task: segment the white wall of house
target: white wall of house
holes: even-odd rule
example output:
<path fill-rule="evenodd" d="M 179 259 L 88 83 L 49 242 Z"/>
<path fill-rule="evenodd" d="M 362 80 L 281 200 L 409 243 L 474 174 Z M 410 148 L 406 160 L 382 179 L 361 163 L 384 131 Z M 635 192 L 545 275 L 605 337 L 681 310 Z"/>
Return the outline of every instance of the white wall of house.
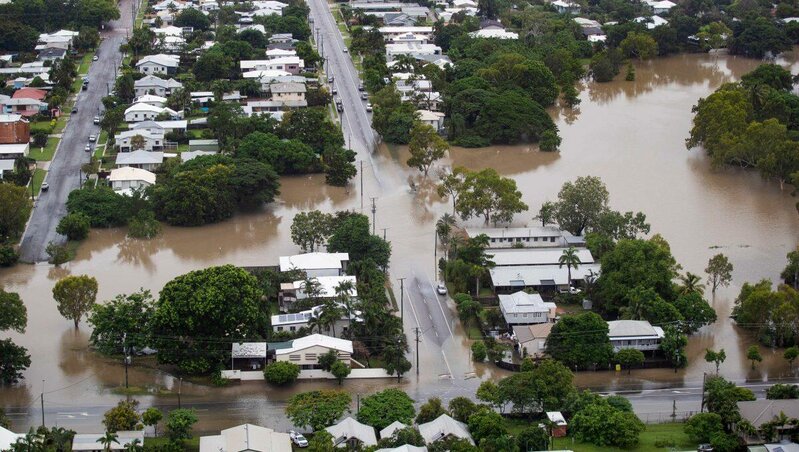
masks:
<path fill-rule="evenodd" d="M 149 182 L 138 180 L 120 180 L 118 181 L 112 181 L 111 184 L 113 190 L 118 191 L 132 189 L 146 188 L 152 184 L 147 183 Z"/>
<path fill-rule="evenodd" d="M 312 346 L 301 350 L 295 351 L 289 354 L 280 354 L 276 355 L 276 361 L 287 361 L 298 365 L 306 369 L 316 368 L 318 365 L 318 357 L 329 352 L 329 348 L 321 346 Z M 349 365 L 351 356 L 350 353 L 344 352 L 338 352 L 339 360 Z"/>

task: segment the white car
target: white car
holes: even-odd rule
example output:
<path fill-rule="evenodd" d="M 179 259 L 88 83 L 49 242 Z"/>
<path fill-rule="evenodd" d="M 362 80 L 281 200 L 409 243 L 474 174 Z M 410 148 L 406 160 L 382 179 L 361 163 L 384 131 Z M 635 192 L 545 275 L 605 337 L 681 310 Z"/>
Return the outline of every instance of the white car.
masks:
<path fill-rule="evenodd" d="M 98 61 L 99 57 L 96 55 L 94 55 L 92 59 L 94 61 Z"/>
<path fill-rule="evenodd" d="M 91 134 L 89 137 L 89 142 L 95 142 L 97 138 L 95 134 Z"/>
<path fill-rule="evenodd" d="M 346 47 L 343 49 L 343 53 L 346 53 L 344 54 L 348 53 L 348 49 Z"/>
<path fill-rule="evenodd" d="M 84 149 L 86 152 L 90 152 L 92 148 L 91 149 L 91 144 L 86 144 Z"/>
<path fill-rule="evenodd" d="M 582 290 L 578 288 L 572 287 L 567 288 L 569 289 L 562 289 L 558 291 L 562 294 L 570 294 L 574 295 L 582 293 Z"/>
<path fill-rule="evenodd" d="M 366 111 L 368 112 L 372 112 L 373 108 L 371 103 L 367 103 L 366 106 Z"/>
<path fill-rule="evenodd" d="M 100 123 L 100 117 L 98 116 L 94 116 L 93 121 L 93 122 L 95 125 L 99 125 Z"/>
<path fill-rule="evenodd" d="M 440 295 L 446 295 L 447 293 L 447 289 L 446 285 L 443 282 L 439 282 L 436 288 L 436 292 Z"/>
<path fill-rule="evenodd" d="M 308 442 L 306 438 L 300 433 L 293 430 L 289 432 L 290 437 L 293 443 L 299 447 L 302 448 L 308 447 Z"/>

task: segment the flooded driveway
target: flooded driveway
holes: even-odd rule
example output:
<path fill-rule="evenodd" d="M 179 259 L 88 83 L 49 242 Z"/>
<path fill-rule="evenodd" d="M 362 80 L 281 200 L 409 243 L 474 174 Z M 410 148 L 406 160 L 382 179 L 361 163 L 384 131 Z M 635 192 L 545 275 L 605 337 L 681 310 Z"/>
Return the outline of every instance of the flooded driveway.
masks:
<path fill-rule="evenodd" d="M 490 167 L 516 180 L 531 211 L 516 217 L 515 225 L 530 224 L 541 202 L 554 199 L 563 182 L 588 174 L 601 177 L 610 190 L 613 209 L 644 211 L 654 232 L 664 235 L 684 269 L 701 275 L 709 257 L 722 251 L 735 266 L 733 285 L 718 291 L 712 302 L 720 319 L 691 338 L 688 350 L 690 365 L 676 374 L 667 369 L 636 371 L 630 376 L 610 372 L 579 374 L 577 383 L 601 390 L 641 390 L 665 385 L 696 386 L 710 367 L 702 358 L 705 348 L 725 348 L 728 357 L 721 370 L 730 379 L 760 381 L 791 377 L 780 351 L 762 350 L 765 360 L 753 371 L 743 355 L 752 340 L 727 318 L 742 283 L 766 278 L 776 281 L 785 263 L 785 255 L 799 243 L 799 217 L 794 206 L 796 199 L 753 172 L 711 169 L 700 150 L 687 151 L 684 145 L 691 123 L 691 106 L 723 83 L 737 79 L 757 65 L 756 61 L 724 56 L 684 55 L 638 64 L 635 81 L 584 85 L 578 111 L 552 111 L 564 139 L 560 153 L 540 153 L 532 146 L 494 147 L 477 150 L 453 149 L 446 163 L 475 169 Z M 50 293 L 56 281 L 67 274 L 88 274 L 98 278 L 100 300 L 144 288 L 157 293 L 168 280 L 192 270 L 220 264 L 271 265 L 282 255 L 299 251 L 290 238 L 289 227 L 295 213 L 309 209 L 362 211 L 357 178 L 349 189 L 324 186 L 323 177 L 284 178 L 280 201 L 258 212 L 243 214 L 223 223 L 194 229 L 165 227 L 162 235 L 151 241 L 128 240 L 123 230 L 95 230 L 81 247 L 75 260 L 61 268 L 22 265 L 0 272 L 4 289 L 19 292 L 29 309 L 28 333 L 8 335 L 31 352 L 32 364 L 20 386 L 0 389 L 0 404 L 12 413 L 17 431 L 40 422 L 39 396 L 43 390 L 48 424 L 56 422 L 84 431 L 98 430 L 100 414 L 121 397 L 114 389 L 124 384 L 124 366 L 87 350 L 88 325 L 76 332 L 58 313 Z M 432 181 L 423 181 L 416 171 L 406 168 L 407 150 L 382 147 L 365 166 L 364 213 L 371 215 L 371 197 L 375 197 L 376 230 L 392 242 L 391 282 L 405 277 L 404 323 L 415 354 L 414 328 L 420 328 L 420 376 L 412 371 L 400 385 L 418 400 L 434 395 L 444 398 L 472 393 L 481 379 L 502 375 L 500 370 L 471 363 L 466 340 L 451 304 L 434 294 L 433 224 L 440 215 L 451 210 L 451 204 L 437 199 Z M 257 383 L 212 388 L 183 381 L 181 398 L 201 410 L 201 430 L 212 430 L 246 420 L 282 427 L 273 420 L 290 394 L 335 383 L 300 383 L 289 389 L 276 389 Z M 130 382 L 144 391 L 134 396 L 144 404 L 177 405 L 177 382 L 172 376 L 148 366 L 131 367 Z M 346 381 L 344 388 L 361 395 L 383 388 L 389 381 Z M 781 61 L 796 70 L 792 54 Z M 409 190 L 410 179 L 421 187 L 415 194 Z M 202 416 L 202 410 L 214 410 L 214 416 Z"/>

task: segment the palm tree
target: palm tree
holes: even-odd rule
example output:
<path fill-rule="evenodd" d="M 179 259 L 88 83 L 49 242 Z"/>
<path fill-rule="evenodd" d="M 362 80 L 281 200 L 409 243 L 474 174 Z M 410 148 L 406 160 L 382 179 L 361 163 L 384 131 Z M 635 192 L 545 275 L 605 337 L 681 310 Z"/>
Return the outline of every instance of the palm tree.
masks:
<path fill-rule="evenodd" d="M 310 334 L 313 334 L 315 327 L 320 334 L 322 329 L 323 324 L 321 320 L 319 315 L 312 314 L 307 323 L 307 325 Z"/>
<path fill-rule="evenodd" d="M 351 306 L 351 301 L 352 299 L 351 294 L 354 290 L 355 286 L 351 280 L 343 280 L 335 287 L 336 299 L 343 307 L 345 311 L 344 315 L 349 319 L 352 311 Z"/>
<path fill-rule="evenodd" d="M 453 227 L 455 223 L 455 217 L 449 213 L 445 213 L 436 223 L 436 233 L 437 233 L 442 245 L 446 247 L 450 240 L 450 235 Z"/>
<path fill-rule="evenodd" d="M 565 249 L 562 254 L 559 258 L 559 268 L 561 268 L 565 265 L 567 266 L 568 276 L 568 286 L 570 290 L 572 281 L 571 272 L 572 268 L 577 269 L 581 262 L 577 252 L 576 248 L 570 247 Z"/>
<path fill-rule="evenodd" d="M 705 285 L 701 281 L 700 277 L 688 271 L 685 275 L 681 275 L 679 278 L 682 284 L 680 288 L 680 295 L 687 295 L 693 293 L 697 293 L 700 295 L 704 295 Z"/>
<path fill-rule="evenodd" d="M 114 432 L 106 432 L 104 436 L 96 440 L 103 445 L 106 452 L 111 452 L 111 444 L 115 443 L 119 444 L 118 435 Z"/>
<path fill-rule="evenodd" d="M 71 441 L 74 438 L 75 432 L 71 430 L 68 430 L 62 427 L 52 427 L 49 431 L 47 436 L 53 448 L 58 452 L 70 450 Z"/>
<path fill-rule="evenodd" d="M 128 452 L 138 452 L 138 451 L 142 450 L 142 446 L 141 441 L 137 438 L 133 439 L 130 443 L 125 444 L 125 451 Z"/>

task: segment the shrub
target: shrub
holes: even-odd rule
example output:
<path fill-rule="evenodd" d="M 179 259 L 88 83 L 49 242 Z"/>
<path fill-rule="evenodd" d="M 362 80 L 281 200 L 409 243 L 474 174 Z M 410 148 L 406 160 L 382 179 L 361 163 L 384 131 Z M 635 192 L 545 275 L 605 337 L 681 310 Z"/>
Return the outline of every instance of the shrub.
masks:
<path fill-rule="evenodd" d="M 18 262 L 19 255 L 16 251 L 13 246 L 9 245 L 0 245 L 0 267 L 8 267 L 12 266 Z"/>
<path fill-rule="evenodd" d="M 276 385 L 285 385 L 293 383 L 296 380 L 300 373 L 300 367 L 297 365 L 289 362 L 281 361 L 268 364 L 264 370 L 264 375 L 267 382 Z"/>
<path fill-rule="evenodd" d="M 134 238 L 151 239 L 158 235 L 161 229 L 161 225 L 155 217 L 154 213 L 149 210 L 142 210 L 132 217 L 129 222 L 129 227 L 128 236 Z"/>
<path fill-rule="evenodd" d="M 472 135 L 468 135 L 466 136 L 462 136 L 457 138 L 454 142 L 455 145 L 468 148 L 474 148 L 485 147 L 490 145 L 490 141 L 487 139 L 480 136 Z"/>
<path fill-rule="evenodd" d="M 552 152 L 557 151 L 561 143 L 561 139 L 558 135 L 556 131 L 552 130 L 546 130 L 542 132 L 539 143 L 539 147 L 541 151 L 548 152 Z"/>
<path fill-rule="evenodd" d="M 46 146 L 48 139 L 48 132 L 43 130 L 37 130 L 32 132 L 32 143 L 33 147 L 42 148 Z"/>
<path fill-rule="evenodd" d="M 57 266 L 67 262 L 71 260 L 74 256 L 73 250 L 65 245 L 59 245 L 53 242 L 49 242 L 46 248 L 46 252 L 50 258 L 50 263 Z"/>
<path fill-rule="evenodd" d="M 90 227 L 90 219 L 85 214 L 79 213 L 71 213 L 61 219 L 56 229 L 56 232 L 67 237 L 70 240 L 84 240 L 88 235 Z"/>
<path fill-rule="evenodd" d="M 487 354 L 487 347 L 483 341 L 479 341 L 472 344 L 471 349 L 472 353 L 472 357 L 474 361 L 481 362 L 485 361 Z"/>

